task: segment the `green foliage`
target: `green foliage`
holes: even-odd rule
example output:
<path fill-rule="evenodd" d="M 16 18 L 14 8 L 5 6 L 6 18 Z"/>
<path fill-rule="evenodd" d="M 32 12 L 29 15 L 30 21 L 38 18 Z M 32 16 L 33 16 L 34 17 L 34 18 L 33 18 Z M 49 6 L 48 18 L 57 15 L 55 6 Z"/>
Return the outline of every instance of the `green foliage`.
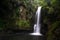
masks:
<path fill-rule="evenodd" d="M 16 22 L 17 18 L 16 15 L 17 11 L 16 13 L 17 7 L 15 1 L 9 0 L 4 0 L 0 2 L 1 6 L 0 9 L 1 7 L 0 12 L 0 27 L 4 28 L 2 29 L 9 28 L 12 27 L 10 28 L 16 27 Z"/>
<path fill-rule="evenodd" d="M 20 29 L 22 29 L 30 27 L 30 22 L 27 20 L 19 20 L 17 24 L 18 25 Z"/>
<path fill-rule="evenodd" d="M 53 40 L 54 36 L 53 32 L 54 32 L 57 27 L 59 27 L 60 21 L 57 21 L 53 23 L 50 28 L 47 35 L 48 35 L 47 40 Z"/>
<path fill-rule="evenodd" d="M 51 0 L 50 5 L 51 6 L 48 6 L 49 11 L 48 12 L 49 16 L 47 16 L 49 20 L 52 20 L 47 22 L 50 22 L 50 25 L 48 25 L 48 29 L 49 27 L 47 34 L 47 40 L 54 40 L 54 33 L 53 33 L 57 28 L 58 27 L 59 27 L 60 22 L 59 18 L 60 20 L 59 14 L 60 16 L 59 12 L 60 14 L 59 9 L 60 11 L 60 6 L 59 2 L 60 2 L 59 0 Z"/>

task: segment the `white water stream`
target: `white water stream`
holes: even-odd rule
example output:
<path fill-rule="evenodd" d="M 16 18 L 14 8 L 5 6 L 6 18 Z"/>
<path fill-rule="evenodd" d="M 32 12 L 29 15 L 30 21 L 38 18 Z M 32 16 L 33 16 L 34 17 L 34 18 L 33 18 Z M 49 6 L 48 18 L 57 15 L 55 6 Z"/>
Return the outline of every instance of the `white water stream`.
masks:
<path fill-rule="evenodd" d="M 37 21 L 35 25 L 34 23 L 34 32 L 29 34 L 32 35 L 40 35 L 41 36 L 42 35 L 40 31 L 42 30 L 40 30 L 41 28 L 40 20 L 41 16 L 41 8 L 43 7 L 39 6 L 36 12 L 36 19 Z"/>

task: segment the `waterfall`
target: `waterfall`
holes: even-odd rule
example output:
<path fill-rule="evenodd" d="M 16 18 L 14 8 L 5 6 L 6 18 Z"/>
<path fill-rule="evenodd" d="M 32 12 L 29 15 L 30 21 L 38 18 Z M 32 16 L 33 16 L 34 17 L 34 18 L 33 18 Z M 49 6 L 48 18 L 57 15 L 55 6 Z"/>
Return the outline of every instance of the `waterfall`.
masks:
<path fill-rule="evenodd" d="M 40 21 L 41 15 L 41 8 L 43 7 L 39 6 L 36 12 L 36 21 L 37 19 L 36 24 L 35 23 L 33 29 L 34 31 L 35 32 L 29 34 L 32 35 L 40 35 L 41 36 L 42 35 L 40 31 L 41 31 L 40 28 L 41 30 L 41 25 Z"/>

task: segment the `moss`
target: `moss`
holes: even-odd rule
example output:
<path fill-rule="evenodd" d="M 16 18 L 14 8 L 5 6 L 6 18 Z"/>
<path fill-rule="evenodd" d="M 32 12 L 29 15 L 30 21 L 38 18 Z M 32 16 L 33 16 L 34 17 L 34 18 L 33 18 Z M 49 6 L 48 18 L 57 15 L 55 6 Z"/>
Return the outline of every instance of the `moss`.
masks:
<path fill-rule="evenodd" d="M 27 20 L 19 20 L 17 24 L 19 27 L 20 28 L 25 28 L 30 27 L 30 22 Z"/>

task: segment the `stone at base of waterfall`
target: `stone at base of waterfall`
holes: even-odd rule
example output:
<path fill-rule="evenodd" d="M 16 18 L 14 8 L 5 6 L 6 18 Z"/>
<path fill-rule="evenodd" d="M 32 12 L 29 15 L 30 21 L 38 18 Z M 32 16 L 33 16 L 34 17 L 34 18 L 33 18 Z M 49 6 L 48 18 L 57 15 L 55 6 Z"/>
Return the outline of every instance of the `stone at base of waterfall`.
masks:
<path fill-rule="evenodd" d="M 38 36 L 42 36 L 42 34 L 40 33 L 30 33 L 30 35 Z"/>

